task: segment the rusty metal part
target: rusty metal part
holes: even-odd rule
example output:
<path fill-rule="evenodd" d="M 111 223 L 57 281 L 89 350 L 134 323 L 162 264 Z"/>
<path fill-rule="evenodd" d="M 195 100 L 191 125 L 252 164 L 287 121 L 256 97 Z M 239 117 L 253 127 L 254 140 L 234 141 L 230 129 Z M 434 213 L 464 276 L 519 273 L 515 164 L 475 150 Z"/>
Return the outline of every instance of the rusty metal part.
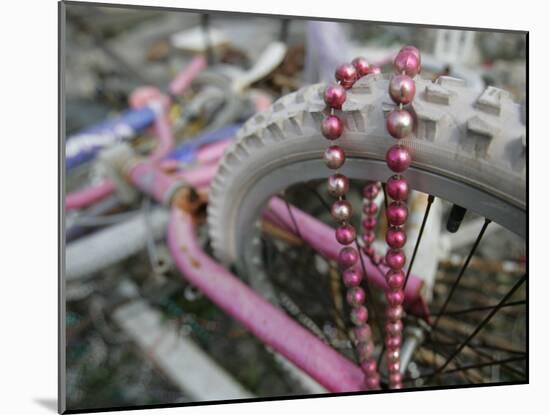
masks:
<path fill-rule="evenodd" d="M 275 238 L 283 241 L 289 244 L 294 246 L 298 246 L 303 245 L 303 241 L 292 233 L 277 226 L 266 220 L 262 220 L 261 225 L 261 230 L 271 236 Z"/>

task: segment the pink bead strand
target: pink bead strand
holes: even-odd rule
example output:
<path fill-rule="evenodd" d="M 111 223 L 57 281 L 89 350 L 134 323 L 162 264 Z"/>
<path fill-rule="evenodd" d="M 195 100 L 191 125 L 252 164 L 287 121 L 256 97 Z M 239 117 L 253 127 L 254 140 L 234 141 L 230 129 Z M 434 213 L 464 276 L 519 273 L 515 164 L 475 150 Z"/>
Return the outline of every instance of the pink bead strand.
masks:
<path fill-rule="evenodd" d="M 406 201 L 408 193 L 408 184 L 405 178 L 400 175 L 410 166 L 411 158 L 409 150 L 399 143 L 391 146 L 386 153 L 386 162 L 391 171 L 398 174 L 389 178 L 387 182 L 387 194 L 393 200 L 388 206 L 386 213 L 388 224 L 388 229 L 386 233 L 386 240 L 388 247 L 385 257 L 385 261 L 389 268 L 386 274 L 386 281 L 388 285 L 386 292 L 387 306 L 386 310 L 385 343 L 386 350 L 385 354 L 388 372 L 388 382 L 390 389 L 399 389 L 403 387 L 401 371 L 400 352 L 403 327 L 402 319 L 403 313 L 402 303 L 404 299 L 403 286 L 405 278 L 403 267 L 407 261 L 402 249 L 407 241 L 405 227 L 408 216 Z M 411 136 L 414 128 L 414 119 L 411 113 L 403 107 L 413 101 L 416 89 L 413 77 L 420 72 L 420 53 L 414 46 L 406 46 L 400 50 L 394 61 L 395 74 L 389 81 L 389 96 L 399 106 L 391 111 L 386 120 L 386 126 L 389 134 L 396 140 Z"/>
<path fill-rule="evenodd" d="M 344 122 L 339 116 L 335 114 L 335 110 L 341 110 L 347 95 L 346 91 L 352 87 L 356 80 L 370 73 L 370 68 L 367 61 L 363 58 L 355 58 L 351 64 L 344 64 L 338 67 L 335 73 L 337 84 L 328 86 L 325 90 L 323 95 L 328 111 L 321 124 L 321 131 L 324 137 L 331 141 L 331 145 L 325 150 L 324 159 L 328 168 L 335 171 L 327 180 L 327 189 L 329 194 L 338 199 L 331 205 L 331 215 L 338 224 L 335 234 L 335 238 L 342 246 L 338 256 L 338 264 L 342 274 L 342 278 L 347 290 L 346 299 L 351 308 L 350 318 L 354 325 L 355 344 L 361 367 L 365 375 L 365 388 L 370 389 L 378 389 L 380 385 L 380 378 L 375 360 L 372 355 L 374 347 L 368 320 L 368 310 L 365 305 L 366 295 L 360 285 L 363 275 L 358 265 L 359 253 L 352 244 L 356 241 L 356 229 L 349 223 L 352 215 L 352 206 L 345 198 L 349 188 L 349 179 L 338 171 L 344 164 L 346 160 L 345 151 L 335 142 L 344 134 Z"/>

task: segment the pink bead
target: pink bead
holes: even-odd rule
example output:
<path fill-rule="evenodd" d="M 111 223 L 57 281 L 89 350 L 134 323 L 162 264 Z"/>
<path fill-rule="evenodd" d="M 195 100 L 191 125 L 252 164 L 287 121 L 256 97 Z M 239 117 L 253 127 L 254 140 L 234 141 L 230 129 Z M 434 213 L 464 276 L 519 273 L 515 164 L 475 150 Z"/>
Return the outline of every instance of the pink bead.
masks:
<path fill-rule="evenodd" d="M 397 139 L 401 139 L 406 137 L 410 135 L 413 131 L 414 125 L 414 120 L 411 114 L 408 110 L 404 109 L 399 109 L 395 108 L 388 115 L 386 119 L 386 126 L 387 130 L 391 136 Z"/>
<path fill-rule="evenodd" d="M 356 327 L 354 330 L 355 337 L 357 342 L 360 342 L 365 343 L 369 341 L 371 337 L 371 330 L 369 325 L 362 325 L 364 326 Z"/>
<path fill-rule="evenodd" d="M 387 367 L 389 373 L 395 373 L 400 371 L 400 363 L 398 362 L 388 362 Z"/>
<path fill-rule="evenodd" d="M 390 374 L 388 378 L 390 385 L 401 384 L 402 376 L 400 372 L 398 371 L 395 372 Z"/>
<path fill-rule="evenodd" d="M 386 235 L 386 241 L 391 248 L 397 249 L 402 248 L 405 244 L 407 239 L 406 234 L 404 230 L 400 228 L 388 228 Z"/>
<path fill-rule="evenodd" d="M 389 321 L 396 321 L 402 318 L 403 316 L 403 307 L 400 305 L 395 306 L 387 307 L 385 312 L 386 318 Z"/>
<path fill-rule="evenodd" d="M 324 96 L 324 100 L 327 105 L 332 108 L 341 109 L 346 99 L 346 91 L 342 86 L 338 85 L 330 85 L 325 89 Z"/>
<path fill-rule="evenodd" d="M 420 62 L 421 58 L 420 51 L 415 46 L 409 45 L 405 45 L 407 46 L 403 46 L 400 50 L 400 52 L 404 51 L 408 51 L 414 54 L 419 60 Z"/>
<path fill-rule="evenodd" d="M 360 283 L 362 279 L 362 275 L 361 271 L 357 268 L 349 268 L 344 271 L 342 276 L 344 284 L 347 288 L 359 286 Z"/>
<path fill-rule="evenodd" d="M 391 79 L 389 83 L 389 94 L 393 101 L 397 104 L 401 104 L 405 105 L 410 103 L 413 99 L 416 91 L 415 87 L 415 83 L 413 79 L 408 76 L 404 75 L 394 75 Z"/>
<path fill-rule="evenodd" d="M 410 166 L 411 160 L 411 156 L 409 152 L 406 147 L 397 145 L 390 147 L 386 154 L 386 162 L 388 166 L 391 170 L 395 172 L 400 173 L 406 170 Z"/>
<path fill-rule="evenodd" d="M 335 174 L 328 177 L 327 183 L 327 190 L 330 195 L 334 197 L 339 197 L 344 195 L 348 192 L 349 188 L 349 179 L 345 176 L 341 174 Z"/>
<path fill-rule="evenodd" d="M 337 169 L 341 167 L 344 163 L 346 159 L 344 150 L 339 146 L 335 145 L 331 145 L 325 150 L 324 157 L 325 162 L 327 166 L 332 169 Z"/>
<path fill-rule="evenodd" d="M 357 79 L 366 75 L 369 74 L 370 70 L 370 66 L 367 60 L 363 57 L 358 57 L 354 59 L 353 58 L 352 64 L 355 68 L 357 73 Z"/>
<path fill-rule="evenodd" d="M 380 189 L 380 187 L 377 182 L 369 182 L 363 189 L 363 196 L 368 199 L 371 200 L 375 198 L 378 194 Z"/>
<path fill-rule="evenodd" d="M 391 336 L 386 336 L 385 339 L 385 344 L 387 349 L 395 349 L 400 348 L 401 344 L 401 335 L 393 335 Z"/>
<path fill-rule="evenodd" d="M 362 235 L 362 239 L 366 246 L 370 245 L 374 242 L 376 238 L 376 234 L 372 231 L 367 231 Z"/>
<path fill-rule="evenodd" d="M 346 200 L 336 200 L 332 205 L 331 209 L 331 213 L 334 219 L 338 222 L 342 222 L 349 221 L 352 215 L 352 207 L 350 202 Z"/>
<path fill-rule="evenodd" d="M 342 134 L 344 130 L 344 124 L 342 120 L 338 116 L 334 115 L 328 115 L 322 120 L 321 127 L 321 131 L 324 137 L 330 140 L 335 140 L 339 138 Z"/>
<path fill-rule="evenodd" d="M 401 320 L 398 320 L 394 322 L 390 322 L 386 323 L 385 327 L 386 333 L 388 333 L 390 337 L 391 336 L 396 336 L 400 335 L 403 329 L 403 324 Z M 390 349 L 394 349 L 397 347 L 390 347 Z"/>
<path fill-rule="evenodd" d="M 350 64 L 342 64 L 336 69 L 335 76 L 338 81 L 340 81 L 343 88 L 347 89 L 351 88 L 356 80 L 357 76 L 357 72 L 354 66 Z"/>
<path fill-rule="evenodd" d="M 359 359 L 360 361 L 364 361 L 370 358 L 371 357 L 374 350 L 374 346 L 372 342 L 368 341 L 369 342 L 361 342 L 357 344 L 356 345 L 357 354 L 359 355 Z M 361 326 L 365 324 L 363 323 L 364 324 L 360 324 L 357 326 Z"/>
<path fill-rule="evenodd" d="M 402 304 L 404 300 L 404 293 L 401 289 L 397 291 L 390 291 L 386 292 L 386 299 L 389 305 L 393 307 L 397 306 Z"/>
<path fill-rule="evenodd" d="M 403 271 L 401 270 L 397 270 L 391 269 L 387 272 L 385 277 L 389 287 L 394 290 L 401 288 L 402 288 L 405 279 L 405 275 Z"/>
<path fill-rule="evenodd" d="M 386 185 L 386 189 L 388 194 L 391 198 L 395 200 L 402 201 L 406 200 L 408 196 L 408 184 L 405 178 L 400 176 L 394 175 L 387 181 Z"/>
<path fill-rule="evenodd" d="M 349 224 L 345 224 L 340 226 L 336 229 L 335 235 L 336 239 L 340 244 L 344 245 L 348 245 L 355 241 L 356 236 L 356 232 L 354 227 Z"/>
<path fill-rule="evenodd" d="M 370 73 L 376 75 L 381 74 L 381 68 L 374 66 L 375 67 L 371 67 Z"/>
<path fill-rule="evenodd" d="M 366 307 L 362 306 L 358 306 L 353 308 L 350 315 L 352 321 L 357 327 L 366 323 L 368 319 L 368 312 Z"/>
<path fill-rule="evenodd" d="M 380 380 L 379 375 L 375 374 L 374 375 L 367 377 L 366 382 L 367 389 L 370 390 L 378 389 L 379 387 L 379 382 Z"/>
<path fill-rule="evenodd" d="M 373 202 L 369 202 L 363 205 L 363 213 L 366 215 L 372 216 L 376 214 L 378 210 L 378 206 Z"/>
<path fill-rule="evenodd" d="M 398 349 L 387 349 L 385 353 L 387 361 L 390 362 L 398 362 L 400 357 L 400 350 Z"/>
<path fill-rule="evenodd" d="M 344 269 L 350 268 L 356 264 L 359 258 L 359 254 L 355 248 L 348 246 L 341 249 L 338 255 L 338 262 L 341 268 Z"/>
<path fill-rule="evenodd" d="M 386 263 L 390 268 L 395 269 L 401 269 L 404 265 L 406 261 L 406 257 L 403 251 L 398 249 L 389 249 L 385 255 Z"/>
<path fill-rule="evenodd" d="M 354 287 L 350 289 L 349 289 L 346 295 L 346 297 L 347 301 L 350 306 L 355 307 L 362 305 L 365 301 L 365 293 L 363 289 L 359 287 Z"/>
<path fill-rule="evenodd" d="M 376 226 L 376 222 L 377 224 L 376 218 L 372 217 L 367 217 L 362 221 L 362 225 L 364 229 L 369 231 L 374 229 Z"/>
<path fill-rule="evenodd" d="M 362 362 L 360 366 L 364 373 L 368 375 L 372 375 L 376 373 L 377 371 L 377 365 L 376 360 L 372 359 L 365 360 L 367 361 Z"/>
<path fill-rule="evenodd" d="M 408 210 L 406 205 L 401 202 L 396 202 L 394 201 L 388 206 L 387 215 L 388 220 L 390 225 L 396 226 L 400 226 L 406 223 L 408 215 Z"/>
<path fill-rule="evenodd" d="M 408 75 L 411 78 L 418 74 L 420 70 L 420 60 L 418 55 L 409 49 L 410 50 L 401 50 L 397 55 L 394 61 L 394 68 L 396 73 Z"/>

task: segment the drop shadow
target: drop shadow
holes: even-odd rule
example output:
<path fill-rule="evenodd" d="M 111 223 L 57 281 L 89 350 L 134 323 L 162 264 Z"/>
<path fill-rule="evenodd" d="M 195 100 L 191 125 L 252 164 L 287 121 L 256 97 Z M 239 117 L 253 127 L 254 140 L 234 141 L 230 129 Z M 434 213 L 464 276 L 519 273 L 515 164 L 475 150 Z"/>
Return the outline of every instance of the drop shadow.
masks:
<path fill-rule="evenodd" d="M 57 407 L 57 399 L 47 398 L 43 399 L 34 399 L 35 402 L 40 405 L 53 412 L 57 413 L 58 408 Z"/>

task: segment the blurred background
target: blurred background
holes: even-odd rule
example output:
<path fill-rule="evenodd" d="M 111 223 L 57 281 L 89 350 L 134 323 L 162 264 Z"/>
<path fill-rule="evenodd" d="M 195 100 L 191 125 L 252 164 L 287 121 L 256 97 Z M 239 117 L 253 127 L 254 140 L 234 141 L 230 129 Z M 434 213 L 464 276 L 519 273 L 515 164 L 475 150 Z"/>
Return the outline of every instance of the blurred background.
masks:
<path fill-rule="evenodd" d="M 517 102 L 525 102 L 526 80 L 526 40 L 524 34 L 439 29 L 400 25 L 383 25 L 361 22 L 340 23 L 245 15 L 101 7 L 71 4 L 66 6 L 65 65 L 65 85 L 66 135 L 70 137 L 127 110 L 130 95 L 138 86 L 151 85 L 165 91 L 173 78 L 198 55 L 204 55 L 214 75 L 199 77 L 171 105 L 170 114 L 177 143 L 185 143 L 189 138 L 230 126 L 221 138 L 227 138 L 247 119 L 279 97 L 311 83 L 333 80 L 335 66 L 360 55 L 386 72 L 396 51 L 404 44 L 413 44 L 421 50 L 424 78 L 448 75 L 465 79 L 470 86 L 481 91 L 490 84 L 510 91 Z M 70 277 L 67 282 L 67 393 L 69 409 L 172 403 L 256 396 L 262 397 L 323 392 L 305 378 L 289 369 L 274 354 L 181 278 L 172 263 L 154 215 L 155 207 L 144 201 L 105 200 L 102 207 L 66 211 L 66 238 Z M 77 255 L 93 257 L 93 253 L 69 248 L 96 232 L 131 219 L 143 212 L 149 212 L 151 221 L 147 241 L 107 265 L 75 265 Z M 66 193 L 98 181 L 103 172 L 89 163 L 81 163 L 66 176 Z M 525 257 L 524 247 L 511 236 L 493 235 L 493 257 L 504 249 L 516 258 Z M 144 153 L 152 147 L 151 132 L 143 128 L 132 143 Z M 244 86 L 236 97 L 228 98 L 227 87 L 239 82 Z M 172 155 L 182 166 L 193 161 L 186 152 Z M 173 348 L 160 350 L 154 345 L 166 338 L 173 339 Z M 448 257 L 447 267 L 458 267 Z M 109 212 L 109 221 L 97 214 Z"/>

